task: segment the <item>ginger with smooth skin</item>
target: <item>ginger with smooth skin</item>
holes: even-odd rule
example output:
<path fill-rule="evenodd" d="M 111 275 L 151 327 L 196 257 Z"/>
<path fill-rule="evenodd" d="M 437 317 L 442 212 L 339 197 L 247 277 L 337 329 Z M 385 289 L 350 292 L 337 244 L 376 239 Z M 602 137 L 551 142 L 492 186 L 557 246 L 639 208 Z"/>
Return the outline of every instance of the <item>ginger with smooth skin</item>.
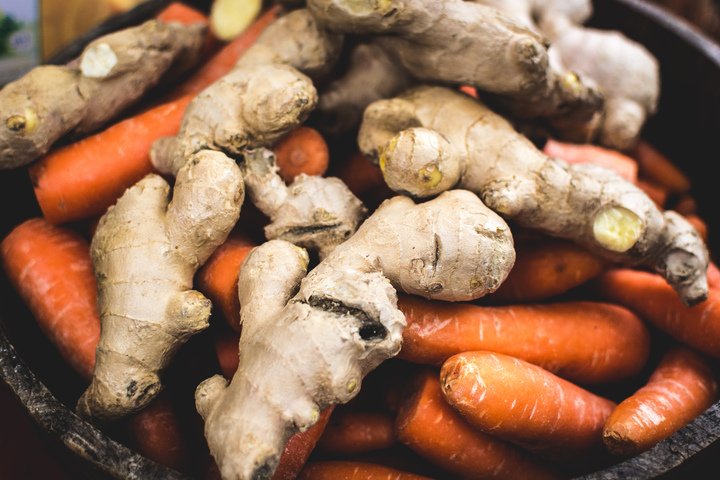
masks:
<path fill-rule="evenodd" d="M 496 9 L 475 3 L 461 0 L 394 0 L 372 1 L 338 0 L 308 0 L 308 9 L 328 28 L 336 32 L 376 35 L 375 40 L 413 77 L 421 81 L 457 85 L 470 85 L 497 98 L 508 111 L 521 118 L 546 118 L 563 138 L 585 140 L 591 124 L 602 107 L 602 95 L 591 85 L 585 85 L 573 72 L 557 72 L 550 63 L 544 38 Z"/>
<path fill-rule="evenodd" d="M 644 192 L 612 171 L 592 165 L 572 165 L 548 157 L 514 129 L 510 123 L 470 96 L 442 87 L 418 87 L 397 98 L 375 102 L 366 109 L 359 135 L 359 145 L 364 154 L 378 161 L 387 183 L 391 189 L 421 198 L 431 196 L 452 188 L 463 188 L 477 193 L 488 207 L 522 226 L 541 230 L 550 235 L 576 241 L 610 260 L 628 265 L 646 265 L 662 275 L 673 287 L 688 306 L 706 299 L 708 291 L 706 273 L 709 257 L 705 244 L 695 229 L 680 215 L 671 211 L 661 212 Z"/>
<path fill-rule="evenodd" d="M 307 249 L 317 251 L 321 259 L 328 255 L 335 247 L 352 236 L 368 212 L 362 203 L 341 180 L 332 177 L 310 176 L 300 173 L 288 187 L 279 174 L 274 155 L 271 151 L 262 148 L 246 152 L 241 166 L 247 191 L 253 204 L 270 218 L 270 223 L 264 227 L 267 240 L 281 239 Z"/>
<path fill-rule="evenodd" d="M 255 249 L 245 261 L 238 282 L 243 330 L 240 339 L 240 365 L 229 386 L 223 376 L 215 376 L 197 386 L 196 407 L 205 420 L 205 436 L 224 479 L 270 479 L 289 436 L 312 426 L 326 407 L 351 400 L 359 391 L 363 376 L 400 351 L 405 320 L 397 305 L 396 289 L 431 299 L 457 301 L 476 299 L 496 290 L 511 270 L 515 257 L 511 232 L 506 223 L 470 192 L 459 190 L 447 192 L 432 200 L 417 205 L 407 197 L 396 197 L 386 201 L 362 224 L 354 236 L 338 246 L 302 280 L 308 257 L 291 244 L 276 240 Z"/>
<path fill-rule="evenodd" d="M 110 421 L 140 410 L 161 391 L 160 373 L 169 363 L 175 351 L 191 336 L 207 327 L 212 303 L 192 288 L 194 273 L 224 241 L 238 220 L 244 194 L 241 172 L 235 162 L 219 152 L 203 151 L 193 156 L 179 172 L 170 198 L 170 187 L 162 177 L 152 173 L 127 190 L 101 219 L 91 242 L 91 254 L 98 285 L 98 304 L 102 324 L 92 382 L 77 403 L 79 415 L 104 421 Z"/>
<path fill-rule="evenodd" d="M 98 129 L 135 102 L 150 89 L 158 84 L 171 69 L 176 75 L 178 64 L 186 67 L 196 62 L 204 44 L 206 27 L 200 24 L 189 26 L 153 20 L 101 37 L 89 44 L 78 59 L 65 66 L 47 65 L 36 67 L 19 79 L 6 85 L 0 92 L 0 169 L 9 169 L 26 165 L 48 152 L 57 141 L 68 134 L 81 135 Z"/>

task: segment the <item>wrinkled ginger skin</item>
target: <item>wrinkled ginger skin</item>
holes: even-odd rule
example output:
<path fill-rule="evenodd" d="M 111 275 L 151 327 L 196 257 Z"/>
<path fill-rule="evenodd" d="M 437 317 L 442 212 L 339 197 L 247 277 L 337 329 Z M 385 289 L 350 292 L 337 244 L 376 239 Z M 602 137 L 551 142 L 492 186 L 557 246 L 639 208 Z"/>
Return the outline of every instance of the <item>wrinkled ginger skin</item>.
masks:
<path fill-rule="evenodd" d="M 585 85 L 572 73 L 559 73 L 552 69 L 544 39 L 497 9 L 462 0 L 392 0 L 359 2 L 351 0 L 308 0 L 308 9 L 328 28 L 342 33 L 378 34 L 376 42 L 395 58 L 414 77 L 422 81 L 459 85 L 470 85 L 500 98 L 503 105 L 515 114 L 528 118 L 543 117 L 548 118 L 567 134 L 577 138 L 586 136 L 584 125 L 591 123 L 602 107 L 602 96 L 594 87 Z"/>
<path fill-rule="evenodd" d="M 247 152 L 242 167 L 246 188 L 252 202 L 271 220 L 265 227 L 265 234 L 268 239 L 281 239 L 310 250 L 318 252 L 321 259 L 325 258 L 335 247 L 352 236 L 367 215 L 367 210 L 361 202 L 340 179 L 331 177 L 311 176 L 301 174 L 296 177 L 291 185 L 287 186 L 278 172 L 274 154 L 265 148 Z"/>
<path fill-rule="evenodd" d="M 78 402 L 77 408 L 79 415 L 103 421 L 113 420 L 142 409 L 161 389 L 159 374 L 169 363 L 175 351 L 191 336 L 207 327 L 212 303 L 200 293 L 192 289 L 194 273 L 226 238 L 238 219 L 244 194 L 241 173 L 234 161 L 217 152 L 203 151 L 193 157 L 179 173 L 169 202 L 170 187 L 160 176 L 151 174 L 129 189 L 101 219 L 91 243 L 91 254 L 98 285 L 98 303 L 102 325 L 92 382 Z"/>
<path fill-rule="evenodd" d="M 157 140 L 151 149 L 151 159 L 155 167 L 162 173 L 176 174 L 192 154 L 204 149 L 217 150 L 234 157 L 241 155 L 244 150 L 272 144 L 286 134 L 303 123 L 317 103 L 317 93 L 310 79 L 292 67 L 279 64 L 271 64 L 236 69 L 226 75 L 199 94 L 187 108 L 178 135 Z"/>
<path fill-rule="evenodd" d="M 488 207 L 522 226 L 541 230 L 550 235 L 575 241 L 610 260 L 630 265 L 647 265 L 662 275 L 675 289 L 686 304 L 694 305 L 707 297 L 706 271 L 709 260 L 707 247 L 695 229 L 681 216 L 671 211 L 661 212 L 645 193 L 610 170 L 591 165 L 571 165 L 548 157 L 514 129 L 510 123 L 473 98 L 443 87 L 418 87 L 397 98 L 375 102 L 366 109 L 358 140 L 362 152 L 379 162 L 390 189 L 420 197 L 427 197 L 454 187 L 476 192 Z"/>
<path fill-rule="evenodd" d="M 0 169 L 9 169 L 28 164 L 48 152 L 52 145 L 67 134 L 84 134 L 96 130 L 136 101 L 151 88 L 158 84 L 167 72 L 179 64 L 192 65 L 203 48 L 206 28 L 199 24 L 191 26 L 152 20 L 142 24 L 101 37 L 89 44 L 78 59 L 70 64 L 62 66 L 49 65 L 36 67 L 19 79 L 5 86 L 0 93 Z"/>
<path fill-rule="evenodd" d="M 494 291 L 507 276 L 515 258 L 510 229 L 501 218 L 489 210 L 470 192 L 457 190 L 445 193 L 428 202 L 417 204 L 407 197 L 396 197 L 385 202 L 362 224 L 355 235 L 337 247 L 303 279 L 296 294 L 289 287 L 283 296 L 275 291 L 271 297 L 290 299 L 282 309 L 273 299 L 269 307 L 254 308 L 252 303 L 266 297 L 255 286 L 260 271 L 271 272 L 282 279 L 298 262 L 288 262 L 263 269 L 251 268 L 261 250 L 253 251 L 240 271 L 239 289 L 244 326 L 240 341 L 240 367 L 228 388 L 220 375 L 207 380 L 196 389 L 196 406 L 206 422 L 205 431 L 209 447 L 219 466 L 224 479 L 262 479 L 271 477 L 286 443 L 293 433 L 305 430 L 316 422 L 321 411 L 333 404 L 346 403 L 357 394 L 364 375 L 400 351 L 405 320 L 397 305 L 396 289 L 433 299 L 455 301 L 475 299 Z M 269 245 L 280 241 L 266 243 L 266 255 L 270 258 Z"/>

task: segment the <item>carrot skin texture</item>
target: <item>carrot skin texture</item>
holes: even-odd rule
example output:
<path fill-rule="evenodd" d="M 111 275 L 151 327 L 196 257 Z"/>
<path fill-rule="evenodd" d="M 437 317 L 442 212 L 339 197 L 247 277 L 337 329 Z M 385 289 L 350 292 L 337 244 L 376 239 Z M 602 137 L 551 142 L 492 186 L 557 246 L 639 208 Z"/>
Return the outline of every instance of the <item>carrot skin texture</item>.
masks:
<path fill-rule="evenodd" d="M 224 377 L 229 380 L 234 376 L 239 364 L 239 334 L 233 331 L 228 333 L 225 335 L 218 336 L 215 340 L 216 355 L 220 369 Z"/>
<path fill-rule="evenodd" d="M 690 179 L 666 157 L 650 144 L 644 141 L 640 141 L 634 150 L 633 156 L 638 162 L 640 174 L 652 180 L 659 185 L 663 186 L 670 193 L 678 194 L 687 192 L 691 187 Z"/>
<path fill-rule="evenodd" d="M 709 267 L 708 265 L 707 275 L 709 288 L 714 289 L 720 289 L 720 270 L 714 262 L 710 262 Z"/>
<path fill-rule="evenodd" d="M 602 449 L 602 429 L 607 419 L 616 406 L 614 402 L 598 396 L 539 367 L 507 355 L 479 351 L 461 353 L 450 358 L 443 365 L 440 376 L 443 394 L 448 401 L 470 424 L 483 431 L 530 450 L 545 458 L 556 460 L 566 459 L 570 455 L 582 458 L 601 453 Z"/>
<path fill-rule="evenodd" d="M 362 454 L 391 447 L 396 443 L 394 433 L 394 421 L 388 414 L 369 412 L 336 411 L 330 420 L 317 446 L 319 452 L 336 455 L 353 455 Z"/>
<path fill-rule="evenodd" d="M 718 384 L 711 367 L 701 356 L 689 349 L 682 347 L 674 347 L 667 352 L 645 385 L 632 395 L 620 403 L 607 420 L 603 433 L 603 439 L 609 451 L 617 456 L 631 456 L 649 449 L 687 424 L 718 400 Z"/>
<path fill-rule="evenodd" d="M 382 172 L 379 167 L 371 163 L 369 159 L 359 152 L 355 152 L 347 161 L 343 166 L 338 176 L 356 196 L 361 196 L 368 191 L 385 186 L 385 183 Z"/>
<path fill-rule="evenodd" d="M 255 246 L 254 242 L 245 236 L 237 233 L 232 233 L 224 243 L 212 255 L 205 264 L 196 274 L 195 278 L 198 290 L 209 298 L 215 307 L 219 309 L 227 322 L 236 331 L 240 331 L 240 308 L 237 290 L 238 275 L 243 261 Z"/>
<path fill-rule="evenodd" d="M 650 349 L 650 335 L 642 320 L 630 311 L 620 306 L 597 302 L 568 302 L 549 304 L 488 307 L 459 303 L 434 302 L 402 295 L 399 299 L 399 307 L 405 315 L 408 324 L 403 334 L 403 347 L 398 357 L 412 362 L 439 365 L 455 354 L 469 351 L 484 350 L 513 356 L 542 367 L 562 377 L 581 384 L 594 384 L 616 381 L 640 373 L 648 358 Z"/>
<path fill-rule="evenodd" d="M 87 242 L 76 233 L 65 228 L 52 225 L 39 217 L 22 222 L 3 239 L 0 248 L 2 266 L 7 276 L 45 334 L 55 344 L 63 358 L 86 380 L 92 377 L 95 360 L 95 351 L 100 335 L 100 320 L 97 308 L 97 287 Z"/>
<path fill-rule="evenodd" d="M 413 379 L 412 390 L 400 408 L 396 421 L 396 434 L 400 442 L 442 469 L 466 479 L 515 478 L 549 479 L 560 478 L 557 474 L 537 461 L 530 458 L 518 448 L 494 437 L 481 432 L 469 425 L 446 401 L 443 395 L 437 371 L 425 371 Z"/>
<path fill-rule="evenodd" d="M 301 174 L 322 176 L 326 172 L 329 162 L 329 150 L 324 138 L 316 129 L 302 125 L 291 132 L 277 143 L 272 149 L 276 156 L 278 166 L 280 170 L 280 174 L 286 183 L 291 183 L 297 175 Z"/>
<path fill-rule="evenodd" d="M 158 138 L 177 134 L 185 109 L 193 98 L 185 97 L 171 103 L 161 105 L 136 116 L 120 122 L 99 133 L 53 151 L 30 167 L 29 171 L 37 200 L 46 220 L 55 225 L 101 215 L 119 198 L 126 189 L 153 171 L 149 154 L 151 146 Z"/>
<path fill-rule="evenodd" d="M 607 269 L 607 262 L 574 243 L 562 241 L 543 242 L 538 243 L 518 245 L 515 264 L 507 277 L 498 290 L 488 297 L 489 302 L 516 303 L 535 302 L 548 299 L 562 294 L 595 278 Z"/>
<path fill-rule="evenodd" d="M 414 474 L 375 464 L 362 462 L 344 461 L 320 461 L 308 464 L 298 477 L 298 480 L 432 480 L 428 477 Z"/>
<path fill-rule="evenodd" d="M 628 269 L 615 269 L 604 274 L 596 281 L 596 290 L 601 297 L 608 301 L 622 305 L 633 311 L 641 317 L 680 342 L 716 358 L 720 358 L 720 290 L 710 288 L 708 298 L 694 307 L 686 307 L 675 292 L 662 277 L 655 274 Z"/>
<path fill-rule="evenodd" d="M 293 435 L 289 440 L 281 456 L 279 464 L 271 480 L 294 480 L 300 473 L 324 432 L 334 409 L 334 405 L 324 410 L 315 424 L 304 432 L 300 432 Z"/>
<path fill-rule="evenodd" d="M 600 166 L 614 171 L 628 181 L 635 183 L 638 177 L 638 164 L 634 159 L 617 151 L 590 144 L 573 144 L 555 141 L 556 140 L 548 140 L 543 149 L 545 154 L 551 157 L 563 160 L 568 163 L 573 164 L 584 164 L 588 163 Z"/>

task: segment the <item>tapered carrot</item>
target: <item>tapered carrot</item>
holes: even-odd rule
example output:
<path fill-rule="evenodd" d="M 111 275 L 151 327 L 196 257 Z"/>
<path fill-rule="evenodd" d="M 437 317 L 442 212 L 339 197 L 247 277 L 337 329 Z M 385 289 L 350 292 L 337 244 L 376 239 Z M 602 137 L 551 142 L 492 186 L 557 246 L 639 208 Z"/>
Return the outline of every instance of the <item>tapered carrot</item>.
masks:
<path fill-rule="evenodd" d="M 657 208 L 663 209 L 667 201 L 669 193 L 664 187 L 648 179 L 639 179 L 636 183 L 639 188 L 659 207 Z"/>
<path fill-rule="evenodd" d="M 691 185 L 690 181 L 687 176 L 666 157 L 650 144 L 645 141 L 640 141 L 633 152 L 633 156 L 638 162 L 640 174 L 652 180 L 663 187 L 668 191 L 675 194 L 684 193 L 690 189 Z"/>
<path fill-rule="evenodd" d="M 197 273 L 195 278 L 198 290 L 207 296 L 212 302 L 214 307 L 219 309 L 227 322 L 233 329 L 240 331 L 240 308 L 237 290 L 238 276 L 241 264 L 250 252 L 256 245 L 246 236 L 236 233 L 232 233 L 223 245 L 219 247 Z"/>
<path fill-rule="evenodd" d="M 333 405 L 322 412 L 318 420 L 314 425 L 304 432 L 297 433 L 290 438 L 280 459 L 279 465 L 273 475 L 272 480 L 293 480 L 297 478 L 317 444 L 325 429 L 334 409 Z"/>
<path fill-rule="evenodd" d="M 188 472 L 191 466 L 190 450 L 184 440 L 177 417 L 169 400 L 161 394 L 146 407 L 128 419 L 131 446 L 138 452 L 156 462 L 182 472 Z"/>
<path fill-rule="evenodd" d="M 272 149 L 276 156 L 281 175 L 287 183 L 291 183 L 295 177 L 301 173 L 322 176 L 328 168 L 329 152 L 327 144 L 321 134 L 313 128 L 301 125 L 278 142 Z"/>
<path fill-rule="evenodd" d="M 686 220 L 695 228 L 703 239 L 706 243 L 708 239 L 708 227 L 706 223 L 697 215 L 693 214 L 685 215 Z"/>
<path fill-rule="evenodd" d="M 222 335 L 218 335 L 215 340 L 215 346 L 217 359 L 222 373 L 225 378 L 229 380 L 234 376 L 239 364 L 239 333 L 232 331 L 234 332 L 226 332 Z"/>
<path fill-rule="evenodd" d="M 186 25 L 191 25 L 196 23 L 209 24 L 209 20 L 207 16 L 198 10 L 191 7 L 181 2 L 173 2 L 156 15 L 156 18 L 164 22 L 179 22 Z"/>
<path fill-rule="evenodd" d="M 617 151 L 589 144 L 573 144 L 560 142 L 553 140 L 548 140 L 544 147 L 544 151 L 548 156 L 560 159 L 572 164 L 581 164 L 586 163 L 598 165 L 612 170 L 630 182 L 636 182 L 638 175 L 638 164 L 634 159 L 623 154 Z"/>
<path fill-rule="evenodd" d="M 547 299 L 564 293 L 600 275 L 607 267 L 607 262 L 583 248 L 571 242 L 557 240 L 534 243 L 518 243 L 515 263 L 509 275 L 497 291 L 487 298 L 491 302 L 514 303 L 534 302 Z"/>
<path fill-rule="evenodd" d="M 103 214 L 107 208 L 115 202 L 123 192 L 153 170 L 149 156 L 150 147 L 160 137 L 177 134 L 185 109 L 193 98 L 184 97 L 177 101 L 159 106 L 116 124 L 101 132 L 59 149 L 55 150 L 31 166 L 29 170 L 37 200 L 45 218 L 51 223 L 61 224 Z"/>
<path fill-rule="evenodd" d="M 583 384 L 605 383 L 627 378 L 641 371 L 648 358 L 650 349 L 650 335 L 642 320 L 625 308 L 611 304 L 595 302 L 566 302 L 549 304 L 496 307 L 484 307 L 471 304 L 435 302 L 403 295 L 399 300 L 399 306 L 405 315 L 408 325 L 403 334 L 403 344 L 399 358 L 419 363 L 439 365 L 452 356 L 467 351 L 484 350 L 510 355 L 540 366 L 564 378 Z"/>
<path fill-rule="evenodd" d="M 609 451 L 620 456 L 628 456 L 635 455 L 650 448 L 687 424 L 709 407 L 719 398 L 717 381 L 710 365 L 700 356 L 688 348 L 672 348 L 664 356 L 645 386 L 620 403 L 607 420 L 603 433 L 604 442 Z"/>
<path fill-rule="evenodd" d="M 396 432 L 400 441 L 429 461 L 452 474 L 468 479 L 515 478 L 549 479 L 559 477 L 550 469 L 532 459 L 518 448 L 472 428 L 458 413 L 449 406 L 443 396 L 437 372 L 433 370 L 421 373 L 414 379 L 410 395 L 405 400 L 396 419 Z"/>
<path fill-rule="evenodd" d="M 309 464 L 305 467 L 298 477 L 298 480 L 431 480 L 431 478 L 371 463 L 352 461 L 317 461 Z"/>
<path fill-rule="evenodd" d="M 1 262 L 7 277 L 31 312 L 45 334 L 55 344 L 61 355 L 80 375 L 87 379 L 92 377 L 95 360 L 95 350 L 100 334 L 100 320 L 96 304 L 97 288 L 87 242 L 76 233 L 65 228 L 54 226 L 42 219 L 36 218 L 21 223 L 5 237 L 0 245 Z"/>
<path fill-rule="evenodd" d="M 556 460 L 560 460 L 569 456 L 588 457 L 601 451 L 603 426 L 615 407 L 614 402 L 596 395 L 537 366 L 510 356 L 489 352 L 465 352 L 452 357 L 443 364 L 440 375 L 442 389 L 446 399 L 470 424 L 483 431 L 528 449 L 542 456 Z"/>
<path fill-rule="evenodd" d="M 628 269 L 618 269 L 603 274 L 596 283 L 597 290 L 600 296 L 609 301 L 623 305 L 679 341 L 715 357 L 720 357 L 720 289 L 710 289 L 707 300 L 692 307 L 685 306 L 676 293 L 663 278 L 656 274 Z"/>
<path fill-rule="evenodd" d="M 393 419 L 387 414 L 372 412 L 340 411 L 336 410 L 318 443 L 317 448 L 320 453 L 336 455 L 351 455 L 362 454 L 391 447 L 395 444 L 394 427 Z"/>

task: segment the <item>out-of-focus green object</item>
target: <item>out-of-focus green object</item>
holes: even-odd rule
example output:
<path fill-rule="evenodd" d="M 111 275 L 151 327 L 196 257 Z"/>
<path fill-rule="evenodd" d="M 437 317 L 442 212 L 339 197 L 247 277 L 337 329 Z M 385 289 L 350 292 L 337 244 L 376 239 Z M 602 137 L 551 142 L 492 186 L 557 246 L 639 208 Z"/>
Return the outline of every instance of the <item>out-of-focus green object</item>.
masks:
<path fill-rule="evenodd" d="M 39 0 L 1 0 L 0 5 L 0 85 L 3 85 L 17 78 L 39 63 L 41 47 L 40 43 Z"/>

